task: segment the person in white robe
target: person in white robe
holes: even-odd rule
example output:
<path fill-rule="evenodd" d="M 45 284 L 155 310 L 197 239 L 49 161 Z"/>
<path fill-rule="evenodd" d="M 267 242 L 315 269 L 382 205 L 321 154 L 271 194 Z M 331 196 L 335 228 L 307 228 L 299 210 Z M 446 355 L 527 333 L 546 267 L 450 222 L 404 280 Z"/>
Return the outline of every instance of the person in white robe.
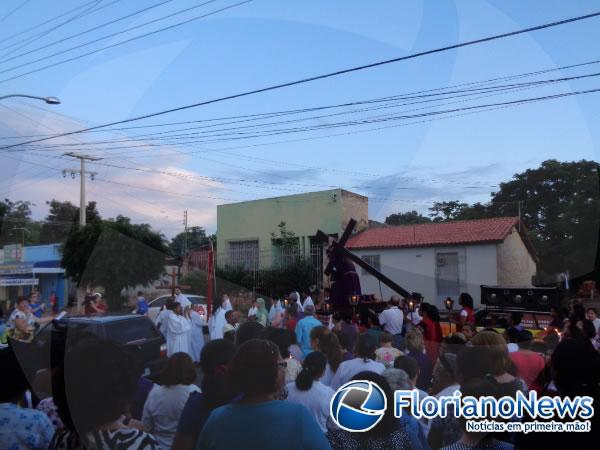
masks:
<path fill-rule="evenodd" d="M 268 316 L 268 320 L 271 326 L 277 328 L 283 328 L 283 320 L 285 309 L 282 305 L 282 301 L 278 299 L 273 302 L 269 310 Z"/>
<path fill-rule="evenodd" d="M 315 306 L 311 296 L 309 295 L 311 294 L 307 294 L 303 302 L 303 308 L 305 308 L 310 305 L 314 307 Z"/>
<path fill-rule="evenodd" d="M 170 310 L 168 312 L 165 329 L 166 329 L 166 333 L 167 355 L 168 357 L 175 353 L 179 352 L 190 353 L 190 339 L 192 326 L 189 319 L 183 316 L 181 306 L 176 301 Z"/>
<path fill-rule="evenodd" d="M 248 311 L 248 318 L 252 318 L 253 317 L 255 318 L 258 311 L 258 307 L 256 303 L 257 302 L 254 302 Z"/>
<path fill-rule="evenodd" d="M 176 286 L 175 291 L 175 301 L 179 303 L 181 305 L 182 309 L 184 315 L 189 318 L 189 312 L 191 308 L 192 304 L 188 297 L 182 293 L 180 288 Z"/>
<path fill-rule="evenodd" d="M 166 338 L 166 326 L 167 320 L 169 316 L 170 310 L 170 305 L 174 304 L 174 299 L 169 299 L 159 312 L 154 321 L 155 325 L 162 335 Z"/>
<path fill-rule="evenodd" d="M 290 293 L 289 297 L 291 302 L 295 301 L 298 306 L 298 312 L 304 312 L 304 310 L 303 305 L 301 301 L 301 297 L 298 291 L 294 291 Z"/>
<path fill-rule="evenodd" d="M 223 339 L 223 330 L 227 322 L 225 317 L 225 313 L 230 310 L 232 310 L 232 306 L 229 297 L 224 294 L 221 305 L 217 309 L 212 318 L 211 326 L 209 326 L 209 329 L 211 340 L 219 339 Z"/>
<path fill-rule="evenodd" d="M 197 312 L 191 309 L 190 314 L 190 322 L 191 326 L 190 341 L 190 355 L 192 359 L 195 363 L 200 361 L 200 353 L 204 345 L 204 336 L 203 334 L 204 318 Z"/>

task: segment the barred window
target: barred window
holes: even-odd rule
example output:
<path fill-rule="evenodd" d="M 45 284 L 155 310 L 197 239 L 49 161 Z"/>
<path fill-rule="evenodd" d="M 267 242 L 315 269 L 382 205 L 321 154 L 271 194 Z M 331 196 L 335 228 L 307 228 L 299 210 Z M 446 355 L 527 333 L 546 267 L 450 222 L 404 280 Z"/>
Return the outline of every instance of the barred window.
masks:
<path fill-rule="evenodd" d="M 239 241 L 229 242 L 228 255 L 228 264 L 232 266 L 240 266 L 246 269 L 254 269 L 258 268 L 259 260 L 259 249 L 258 240 L 247 240 L 245 241 Z"/>
<path fill-rule="evenodd" d="M 379 271 L 380 271 L 380 255 L 363 255 L 361 259 L 374 268 Z M 362 274 L 367 276 L 368 272 L 363 269 L 362 268 Z"/>

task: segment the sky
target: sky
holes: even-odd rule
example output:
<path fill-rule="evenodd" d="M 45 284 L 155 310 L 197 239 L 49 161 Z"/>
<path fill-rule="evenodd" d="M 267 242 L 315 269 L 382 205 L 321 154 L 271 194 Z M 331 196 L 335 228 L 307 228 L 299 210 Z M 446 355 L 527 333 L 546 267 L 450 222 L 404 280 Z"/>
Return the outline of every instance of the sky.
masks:
<path fill-rule="evenodd" d="M 428 103 L 410 101 L 385 109 L 324 116 L 344 108 L 299 114 L 301 123 L 285 123 L 286 116 L 260 120 L 284 122 L 274 128 L 317 126 L 322 128 L 247 137 L 247 128 L 229 129 L 256 123 L 224 118 L 333 105 L 412 93 L 600 60 L 595 43 L 600 41 L 600 18 L 593 19 L 404 61 L 274 91 L 207 105 L 124 125 L 148 127 L 81 134 L 3 150 L 1 146 L 30 140 L 27 136 L 56 134 L 120 120 L 255 89 L 598 11 L 597 2 L 466 0 L 451 1 L 255 0 L 235 6 L 241 0 L 202 2 L 191 0 L 0 1 L 0 96 L 17 93 L 59 97 L 60 106 L 24 99 L 0 99 L 0 197 L 33 202 L 33 218 L 42 219 L 47 215 L 46 200 L 56 199 L 79 203 L 79 180 L 61 172 L 78 166 L 78 162 L 62 154 L 73 151 L 104 158 L 86 167 L 97 174 L 87 181 L 87 199 L 96 201 L 103 217 L 127 215 L 135 222 L 149 223 L 169 237 L 182 230 L 183 211 L 188 210 L 188 223 L 215 232 L 217 204 L 340 187 L 369 196 L 369 218 L 382 221 L 393 212 L 415 210 L 425 213 L 435 200 L 487 201 L 500 182 L 549 158 L 565 161 L 596 159 L 600 141 L 599 92 L 490 110 L 333 127 L 339 121 L 364 121 L 393 111 L 409 115 L 599 88 L 595 77 L 464 98 L 444 98 Z M 189 135 L 168 139 L 140 135 L 229 122 L 208 138 Z M 501 84 L 553 79 L 600 72 L 600 63 L 508 81 Z M 185 24 L 143 37 L 138 36 L 188 20 Z M 61 62 L 113 44 L 117 46 L 66 62 Z M 166 127 L 164 123 L 206 121 Z M 180 133 L 207 132 L 198 128 Z"/>

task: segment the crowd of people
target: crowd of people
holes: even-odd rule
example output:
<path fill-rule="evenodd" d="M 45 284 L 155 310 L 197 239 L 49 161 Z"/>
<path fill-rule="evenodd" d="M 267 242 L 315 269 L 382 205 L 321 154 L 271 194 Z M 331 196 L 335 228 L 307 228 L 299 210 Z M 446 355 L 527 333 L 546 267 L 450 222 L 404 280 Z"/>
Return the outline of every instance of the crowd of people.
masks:
<path fill-rule="evenodd" d="M 461 309 L 454 320 L 457 331 L 443 338 L 438 309 L 415 293 L 409 299 L 391 298 L 383 312 L 362 311 L 360 319 L 338 312 L 322 320 L 315 315 L 315 303 L 308 294 L 291 293 L 283 299 L 257 299 L 245 318 L 234 310 L 227 295 L 221 299 L 208 323 L 210 339 L 205 345 L 201 325 L 194 335 L 194 312 L 180 291 L 159 314 L 155 322 L 167 340 L 168 359 L 163 370 L 151 381 L 143 377 L 136 353 L 109 340 L 91 337 L 64 351 L 64 357 L 52 358 L 56 363 L 28 383 L 11 348 L 2 350 L 3 381 L 0 385 L 0 448 L 59 449 L 238 449 L 349 449 L 491 450 L 555 448 L 598 448 L 599 414 L 592 419 L 592 433 L 468 433 L 463 419 L 453 414 L 428 420 L 405 414 L 396 419 L 391 406 L 377 425 L 365 433 L 353 433 L 338 427 L 329 415 L 330 402 L 337 388 L 352 380 L 369 380 L 379 385 L 392 406 L 394 389 L 415 390 L 421 402 L 426 396 L 447 396 L 459 391 L 464 395 L 500 397 L 533 390 L 542 395 L 565 396 L 588 395 L 600 402 L 600 356 L 597 344 L 600 321 L 595 310 L 574 302 L 568 311 L 554 310 L 552 325 L 537 338 L 521 324 L 522 316 L 514 313 L 504 330 L 475 327 L 472 300 L 466 293 L 460 296 Z M 195 363 L 199 364 L 201 375 L 199 383 Z"/>

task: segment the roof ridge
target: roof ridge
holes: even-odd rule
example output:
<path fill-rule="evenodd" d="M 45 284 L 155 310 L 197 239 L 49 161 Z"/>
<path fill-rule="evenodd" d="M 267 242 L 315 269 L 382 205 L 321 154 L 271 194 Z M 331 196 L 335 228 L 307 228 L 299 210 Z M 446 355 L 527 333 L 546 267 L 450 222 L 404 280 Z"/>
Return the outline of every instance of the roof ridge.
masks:
<path fill-rule="evenodd" d="M 494 220 L 505 219 L 511 219 L 515 221 L 519 220 L 518 216 L 500 216 L 498 217 L 493 217 L 477 219 L 448 220 L 447 221 L 431 222 L 420 223 L 410 224 L 392 225 L 388 225 L 387 229 L 392 228 L 411 227 L 415 226 L 436 225 L 444 225 L 462 223 L 466 222 L 470 223 Z"/>

